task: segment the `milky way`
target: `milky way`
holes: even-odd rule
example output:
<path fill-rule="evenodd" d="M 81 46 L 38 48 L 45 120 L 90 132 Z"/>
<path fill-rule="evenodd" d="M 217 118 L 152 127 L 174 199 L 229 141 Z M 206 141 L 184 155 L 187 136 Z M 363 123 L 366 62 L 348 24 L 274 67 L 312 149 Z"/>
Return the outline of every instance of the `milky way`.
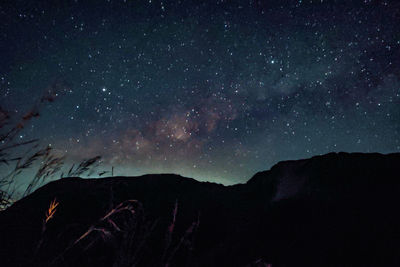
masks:
<path fill-rule="evenodd" d="M 1 105 L 16 115 L 25 113 L 50 85 L 61 89 L 56 100 L 42 108 L 40 117 L 34 120 L 21 132 L 20 139 L 40 138 L 42 143 L 66 154 L 72 162 L 102 154 L 104 169 L 114 165 L 116 174 L 127 175 L 161 172 L 170 172 L 205 180 L 228 184 L 247 181 L 256 171 L 268 169 L 278 161 L 308 157 L 333 151 L 400 152 L 400 6 L 398 1 L 278 1 L 274 5 L 266 1 L 91 1 L 71 1 L 2 1 L 0 5 L 0 75 Z"/>

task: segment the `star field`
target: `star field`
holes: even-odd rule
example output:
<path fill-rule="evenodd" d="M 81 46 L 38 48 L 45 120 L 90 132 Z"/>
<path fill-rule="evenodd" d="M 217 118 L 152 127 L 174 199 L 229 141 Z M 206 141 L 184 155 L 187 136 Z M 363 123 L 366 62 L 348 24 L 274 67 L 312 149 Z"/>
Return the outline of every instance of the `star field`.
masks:
<path fill-rule="evenodd" d="M 303 158 L 334 151 L 390 153 L 400 151 L 400 12 L 399 1 L 276 1 L 272 4 L 267 1 L 75 1 L 68 2 L 42 1 L 3 1 L 0 5 L 0 78 L 1 106 L 18 114 L 24 114 L 49 86 L 56 84 L 59 90 L 57 99 L 43 108 L 41 116 L 24 129 L 19 139 L 36 138 L 65 154 L 72 162 L 102 154 L 105 167 L 115 166 L 116 174 L 127 175 L 161 172 L 172 172 L 199 179 L 229 184 L 247 181 L 255 172 L 267 169 L 280 160 Z"/>

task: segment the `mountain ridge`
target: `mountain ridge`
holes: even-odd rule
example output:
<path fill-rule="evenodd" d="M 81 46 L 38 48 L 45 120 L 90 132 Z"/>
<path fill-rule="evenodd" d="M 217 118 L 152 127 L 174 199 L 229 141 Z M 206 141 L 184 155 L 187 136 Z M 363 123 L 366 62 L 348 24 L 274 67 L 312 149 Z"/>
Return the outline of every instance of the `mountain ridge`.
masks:
<path fill-rule="evenodd" d="M 280 162 L 267 171 L 258 172 L 245 183 L 226 186 L 209 182 L 203 182 L 173 174 L 152 174 L 135 177 L 79 178 L 65 178 L 49 183 L 16 203 L 0 215 L 0 239 L 3 243 L 0 247 L 0 255 L 8 266 L 125 266 L 117 260 L 133 257 L 128 253 L 121 255 L 125 233 L 129 232 L 125 222 L 127 214 L 118 214 L 111 218 L 121 231 L 116 231 L 112 224 L 100 221 L 106 214 L 127 201 L 138 201 L 136 220 L 156 225 L 148 235 L 137 260 L 136 266 L 165 266 L 167 260 L 169 266 L 264 266 L 259 263 L 275 266 L 338 266 L 344 263 L 354 266 L 380 265 L 393 266 L 400 264 L 400 237 L 400 219 L 393 212 L 400 200 L 400 154 L 330 153 L 306 159 Z M 102 238 L 98 232 L 92 232 L 77 244 L 71 245 L 89 229 L 101 229 L 108 232 L 113 238 Z M 45 213 L 52 201 L 59 203 L 53 218 L 46 223 L 43 231 Z M 171 224 L 176 228 L 168 235 Z M 371 259 L 362 255 L 371 255 Z"/>

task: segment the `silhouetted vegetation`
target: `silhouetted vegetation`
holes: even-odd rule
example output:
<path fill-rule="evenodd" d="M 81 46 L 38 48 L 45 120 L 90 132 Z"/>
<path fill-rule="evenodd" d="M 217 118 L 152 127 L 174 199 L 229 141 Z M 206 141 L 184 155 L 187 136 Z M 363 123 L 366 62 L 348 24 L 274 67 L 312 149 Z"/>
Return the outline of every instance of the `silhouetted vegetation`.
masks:
<path fill-rule="evenodd" d="M 140 263 L 145 265 L 147 264 L 142 262 L 143 256 L 152 253 L 152 266 L 171 266 L 172 262 L 179 252 L 188 254 L 193 248 L 193 238 L 199 228 L 200 222 L 200 218 L 194 221 L 186 230 L 182 236 L 174 236 L 174 231 L 178 207 L 177 201 L 173 210 L 171 222 L 165 230 L 165 246 L 158 255 L 149 250 L 148 243 L 155 239 L 162 243 L 162 239 L 154 231 L 159 221 L 146 218 L 145 210 L 141 202 L 134 200 L 125 200 L 109 210 L 97 221 L 92 224 L 82 233 L 76 238 L 68 241 L 69 244 L 59 253 L 55 255 L 49 255 L 48 266 L 62 266 L 66 264 L 65 259 L 74 255 L 89 255 L 93 250 L 95 254 L 100 248 L 108 247 L 108 254 L 114 254 L 114 259 L 110 266 L 117 267 L 127 267 L 136 266 Z M 41 235 L 31 259 L 25 259 L 30 264 L 34 265 L 41 261 L 41 255 L 48 255 L 47 248 L 45 242 L 47 238 L 47 228 L 50 221 L 56 217 L 57 208 L 61 203 L 54 199 L 50 203 L 48 208 L 44 214 L 43 219 Z"/>
<path fill-rule="evenodd" d="M 40 117 L 40 112 L 47 103 L 55 101 L 56 97 L 66 92 L 69 88 L 68 84 L 61 80 L 57 80 L 47 88 L 44 93 L 23 116 L 14 118 L 11 113 L 0 107 L 0 166 L 5 170 L 0 176 L 0 211 L 5 209 L 18 199 L 27 196 L 34 190 L 44 183 L 57 176 L 65 167 L 65 155 L 56 155 L 52 147 L 48 146 L 44 147 L 40 145 L 39 139 L 34 139 L 22 141 L 17 138 L 28 124 L 34 119 Z M 99 165 L 101 157 L 97 156 L 83 161 L 77 165 L 73 164 L 68 171 L 68 176 L 80 176 L 85 174 L 89 176 L 95 173 L 96 169 Z M 25 171 L 33 171 L 37 168 L 30 180 L 19 181 L 19 188 L 17 188 L 17 181 Z M 63 172 L 59 177 L 63 178 Z M 102 175 L 107 173 L 103 171 Z"/>

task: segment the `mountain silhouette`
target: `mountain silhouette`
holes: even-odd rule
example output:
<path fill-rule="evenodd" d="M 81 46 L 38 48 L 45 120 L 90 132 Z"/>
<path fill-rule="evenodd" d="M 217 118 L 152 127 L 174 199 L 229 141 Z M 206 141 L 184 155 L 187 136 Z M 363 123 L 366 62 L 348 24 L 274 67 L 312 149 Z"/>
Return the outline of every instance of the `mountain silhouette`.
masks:
<path fill-rule="evenodd" d="M 113 177 L 97 179 L 65 178 L 47 184 L 0 213 L 0 266 L 228 266 L 400 266 L 400 218 L 399 214 L 400 192 L 400 154 L 330 153 L 308 159 L 280 162 L 267 171 L 257 173 L 247 183 L 228 186 L 207 182 L 202 182 L 172 174 L 158 174 L 135 177 Z"/>

